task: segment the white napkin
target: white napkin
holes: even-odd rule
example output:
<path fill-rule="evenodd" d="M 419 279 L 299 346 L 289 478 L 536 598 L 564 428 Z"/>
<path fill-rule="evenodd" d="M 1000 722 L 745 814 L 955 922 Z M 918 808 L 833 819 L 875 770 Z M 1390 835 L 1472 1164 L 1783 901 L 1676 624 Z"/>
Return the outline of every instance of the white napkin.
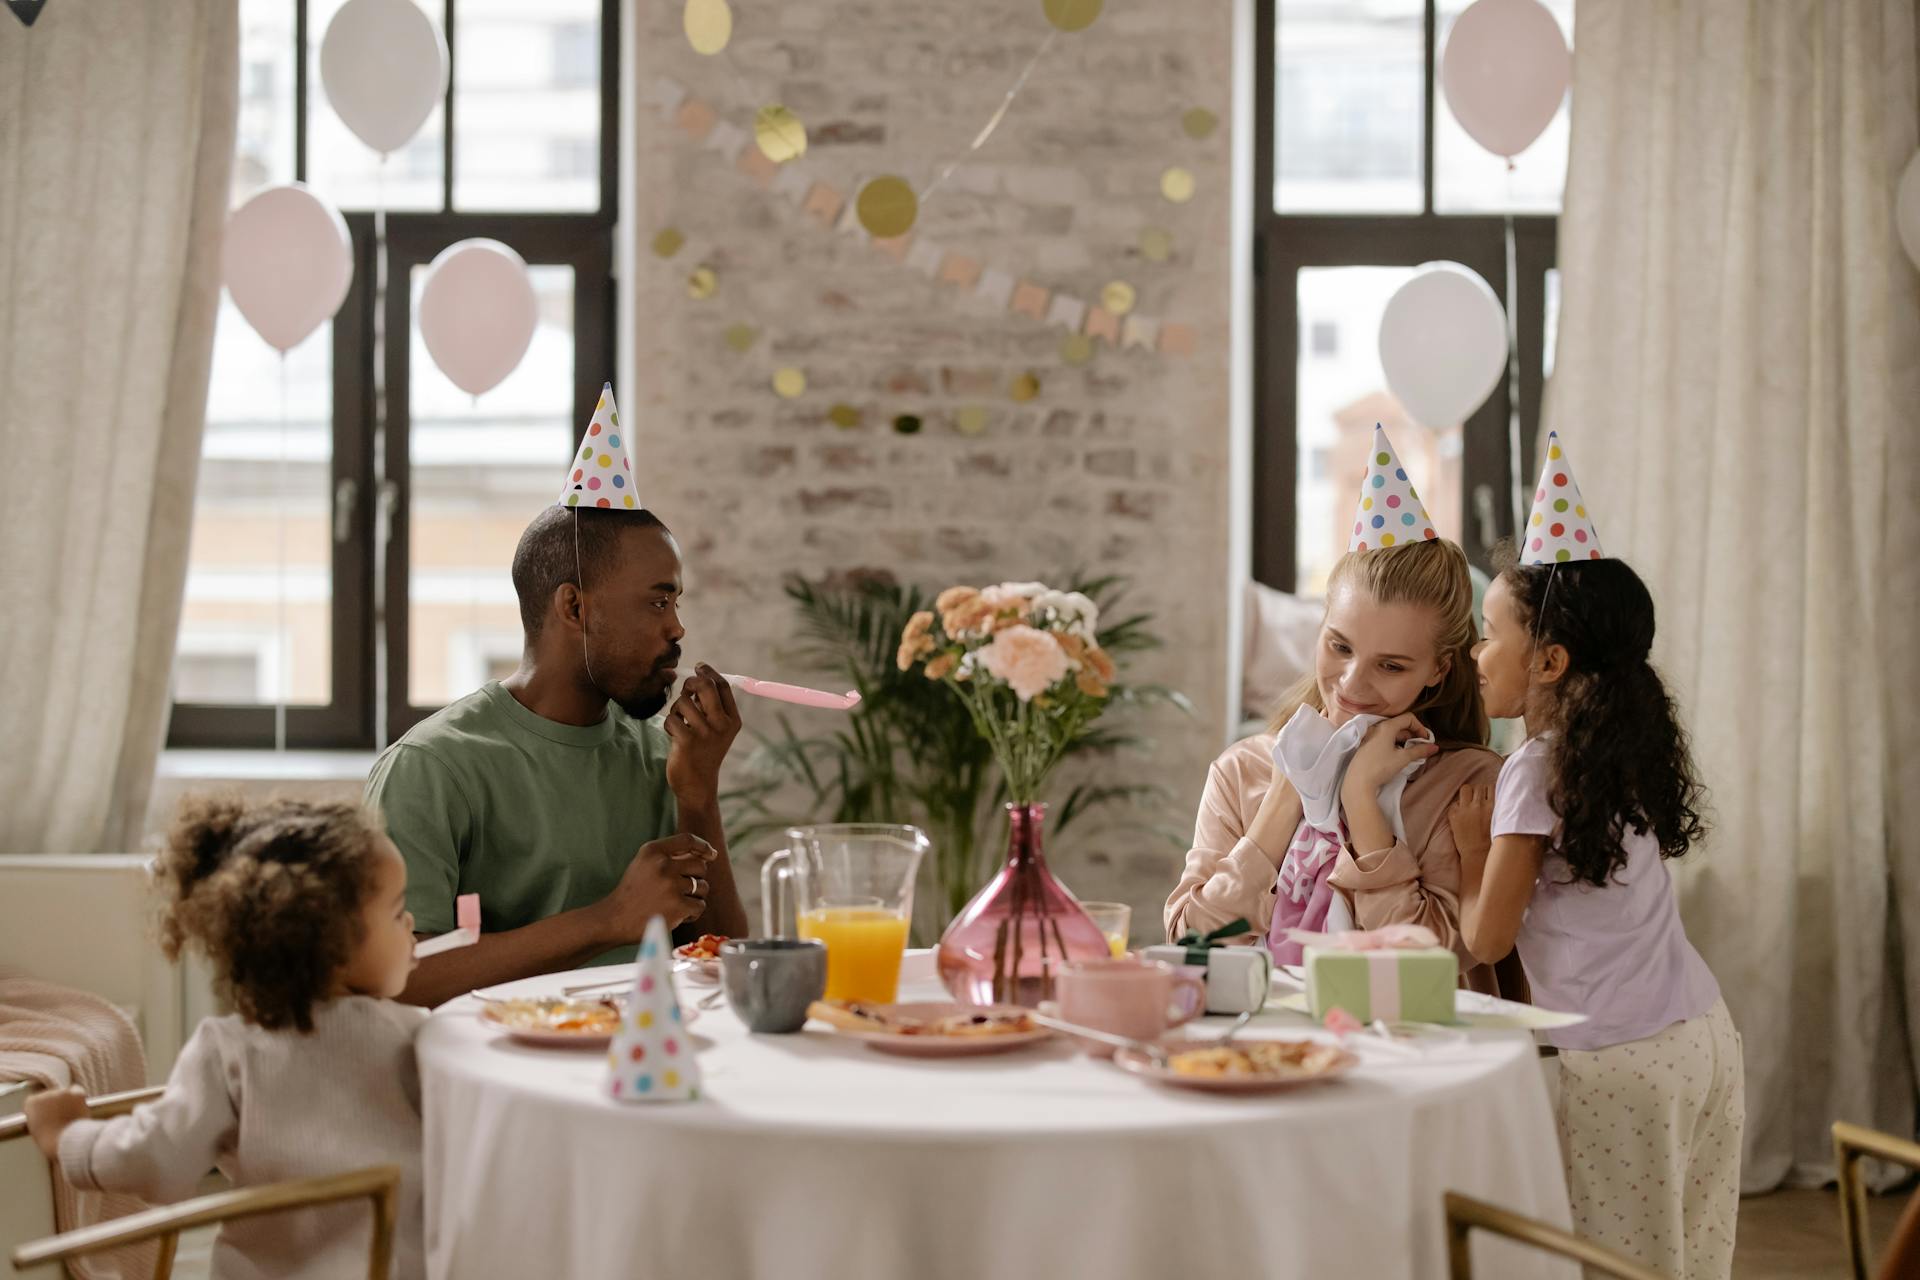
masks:
<path fill-rule="evenodd" d="M 1279 732 L 1273 754 L 1275 765 L 1286 777 L 1301 800 L 1306 820 L 1319 831 L 1339 830 L 1341 785 L 1349 762 L 1369 728 L 1385 718 L 1377 715 L 1356 715 L 1337 729 L 1313 707 L 1303 705 Z M 1409 780 L 1425 762 L 1416 759 L 1383 784 L 1377 796 L 1397 840 L 1406 840 L 1400 800 Z"/>

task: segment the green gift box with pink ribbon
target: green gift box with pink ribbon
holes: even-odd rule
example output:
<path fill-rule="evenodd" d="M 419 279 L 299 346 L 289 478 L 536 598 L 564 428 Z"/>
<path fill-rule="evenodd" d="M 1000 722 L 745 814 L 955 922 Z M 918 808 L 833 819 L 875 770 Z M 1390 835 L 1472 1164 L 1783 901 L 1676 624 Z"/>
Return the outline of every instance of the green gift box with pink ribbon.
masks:
<path fill-rule="evenodd" d="M 1302 937 L 1306 994 L 1311 1016 L 1322 1021 L 1331 1010 L 1339 1007 L 1360 1021 L 1455 1023 L 1455 995 L 1458 988 L 1459 962 L 1453 950 L 1440 946 L 1431 931 L 1417 926 L 1396 926 L 1386 930 L 1315 936 L 1311 942 Z"/>

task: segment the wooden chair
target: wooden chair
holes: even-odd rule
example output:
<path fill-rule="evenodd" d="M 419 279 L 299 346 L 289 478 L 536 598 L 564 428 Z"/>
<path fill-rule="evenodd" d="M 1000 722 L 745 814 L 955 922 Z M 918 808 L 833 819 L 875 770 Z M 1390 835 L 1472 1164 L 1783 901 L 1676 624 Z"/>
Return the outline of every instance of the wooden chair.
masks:
<path fill-rule="evenodd" d="M 368 1274 L 371 1280 L 386 1280 L 390 1273 L 400 1174 L 398 1166 L 382 1165 L 330 1176 L 294 1180 L 215 1193 L 24 1244 L 12 1250 L 12 1265 L 20 1269 L 68 1260 L 157 1238 L 161 1244 L 153 1280 L 169 1280 L 180 1233 L 225 1221 L 364 1198 L 370 1201 L 374 1219 Z M 162 1095 L 159 1087 L 89 1099 L 89 1116 L 105 1118 L 126 1113 Z M 27 1136 L 24 1116 L 0 1120 L 0 1143 Z"/>
<path fill-rule="evenodd" d="M 1669 1280 L 1664 1276 L 1570 1232 L 1454 1192 L 1446 1192 L 1444 1199 L 1448 1228 L 1449 1280 L 1471 1280 L 1472 1272 L 1469 1245 L 1470 1231 L 1480 1229 L 1577 1262 L 1620 1280 Z"/>
<path fill-rule="evenodd" d="M 1842 1226 L 1852 1274 L 1856 1280 L 1870 1280 L 1870 1266 L 1866 1188 L 1859 1162 L 1865 1157 L 1874 1157 L 1920 1170 L 1920 1144 L 1842 1121 L 1832 1125 Z M 1920 1242 L 1913 1239 L 1916 1207 L 1920 1205 L 1920 1192 L 1916 1192 L 1882 1267 L 1881 1275 L 1887 1277 L 1910 1273 L 1920 1252 Z"/>

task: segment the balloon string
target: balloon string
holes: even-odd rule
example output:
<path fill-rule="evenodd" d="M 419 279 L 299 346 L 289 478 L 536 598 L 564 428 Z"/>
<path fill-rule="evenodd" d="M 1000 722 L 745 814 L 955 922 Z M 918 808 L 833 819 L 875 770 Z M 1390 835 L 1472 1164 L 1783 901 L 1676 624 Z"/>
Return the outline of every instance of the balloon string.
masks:
<path fill-rule="evenodd" d="M 376 541 L 373 559 L 374 586 L 373 597 L 374 626 L 375 748 L 384 749 L 388 739 L 386 714 L 389 694 L 388 661 L 389 649 L 386 625 L 386 552 L 391 533 L 386 499 L 385 452 L 386 400 L 385 367 L 385 299 L 387 284 L 386 210 L 384 196 L 384 178 L 387 155 L 381 153 L 376 170 L 376 196 L 374 210 L 374 290 L 372 331 L 373 407 L 371 466 L 374 482 Z"/>
<path fill-rule="evenodd" d="M 1510 166 L 1507 183 L 1508 190 L 1507 209 L 1503 217 L 1506 279 L 1505 303 L 1508 349 L 1508 372 L 1509 419 L 1508 426 L 1510 503 L 1512 510 L 1514 536 L 1518 541 L 1524 534 L 1525 509 L 1522 504 L 1524 479 L 1521 448 L 1522 434 L 1520 399 L 1520 372 L 1517 311 L 1518 293 L 1516 237 L 1512 210 L 1513 198 L 1512 170 Z"/>
<path fill-rule="evenodd" d="M 1053 28 L 1033 53 L 986 123 L 978 132 L 968 147 L 950 160 L 919 196 L 919 203 L 923 208 L 935 193 L 957 169 L 990 139 L 1027 83 L 1040 60 L 1050 47 L 1058 33 L 1058 28 Z"/>
<path fill-rule="evenodd" d="M 287 354 L 283 349 L 279 357 L 280 433 L 276 488 L 278 496 L 276 537 L 277 551 L 276 648 L 279 654 L 274 724 L 275 752 L 285 753 L 287 747 L 287 705 L 290 694 L 290 676 L 293 646 L 287 623 L 287 531 L 289 426 Z"/>

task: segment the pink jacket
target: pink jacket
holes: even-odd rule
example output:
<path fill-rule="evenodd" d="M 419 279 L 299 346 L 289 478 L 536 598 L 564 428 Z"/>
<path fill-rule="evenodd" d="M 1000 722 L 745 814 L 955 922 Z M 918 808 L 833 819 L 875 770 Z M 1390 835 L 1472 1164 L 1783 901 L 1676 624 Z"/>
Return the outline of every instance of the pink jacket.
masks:
<path fill-rule="evenodd" d="M 1359 853 L 1350 846 L 1341 852 L 1329 882 L 1348 900 L 1357 926 L 1367 930 L 1395 923 L 1418 923 L 1429 928 L 1460 956 L 1464 987 L 1524 1001 L 1527 992 L 1517 957 L 1511 954 L 1495 965 L 1479 965 L 1467 950 L 1459 932 L 1459 855 L 1445 814 L 1461 787 L 1469 783 L 1493 784 L 1501 768 L 1501 757 L 1484 747 L 1446 747 L 1413 777 L 1403 793 L 1401 811 L 1407 839 L 1385 849 Z M 1276 735 L 1267 732 L 1232 745 L 1212 764 L 1197 816 L 1193 848 L 1188 853 L 1181 879 L 1166 904 L 1164 920 L 1169 940 L 1190 929 L 1207 931 L 1243 916 L 1264 936 L 1271 924 L 1277 873 L 1276 862 L 1245 834 L 1275 777 L 1272 755 Z"/>

